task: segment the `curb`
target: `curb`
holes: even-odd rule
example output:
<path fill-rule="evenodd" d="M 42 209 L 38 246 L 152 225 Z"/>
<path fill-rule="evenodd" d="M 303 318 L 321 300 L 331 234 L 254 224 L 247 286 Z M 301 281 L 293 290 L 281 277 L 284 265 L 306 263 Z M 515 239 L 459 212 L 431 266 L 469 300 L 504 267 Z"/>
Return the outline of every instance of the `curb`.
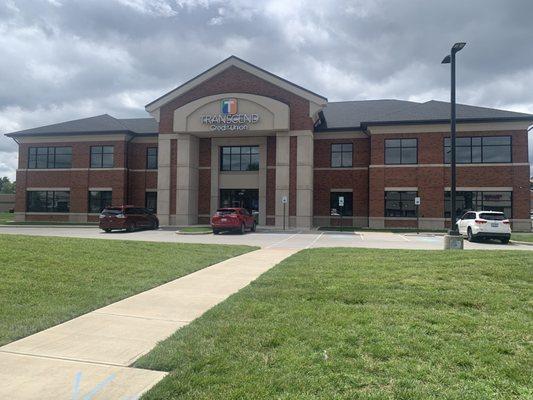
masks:
<path fill-rule="evenodd" d="M 533 246 L 533 242 L 528 242 L 520 241 L 510 240 L 511 243 L 521 245 Z"/>
<path fill-rule="evenodd" d="M 213 234 L 212 231 L 202 232 L 182 232 L 178 230 L 178 231 L 174 232 L 178 235 L 208 235 Z"/>

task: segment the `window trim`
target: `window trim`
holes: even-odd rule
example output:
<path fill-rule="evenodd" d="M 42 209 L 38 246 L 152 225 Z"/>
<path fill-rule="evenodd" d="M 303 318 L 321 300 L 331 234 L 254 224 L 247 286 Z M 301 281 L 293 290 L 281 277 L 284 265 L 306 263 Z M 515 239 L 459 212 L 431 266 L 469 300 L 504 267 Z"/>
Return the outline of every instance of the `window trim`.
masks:
<path fill-rule="evenodd" d="M 383 215 L 385 218 L 389 218 L 393 219 L 402 218 L 416 219 L 416 215 L 414 216 L 408 216 L 404 215 L 398 216 L 388 216 L 387 213 L 387 193 L 400 193 L 400 200 L 398 201 L 402 202 L 403 201 L 401 198 L 401 193 L 414 193 L 416 198 L 418 195 L 419 191 L 417 190 L 384 190 L 383 198 L 384 200 L 384 207 L 383 211 L 384 211 Z M 416 207 L 414 204 L 414 199 L 413 201 L 413 206 L 415 206 L 415 210 L 416 212 Z M 403 210 L 400 209 L 402 212 L 403 215 Z"/>
<path fill-rule="evenodd" d="M 63 214 L 70 213 L 71 203 L 70 194 L 70 190 L 57 190 L 51 189 L 53 190 L 26 190 L 26 206 L 25 208 L 27 213 L 48 213 L 46 214 L 53 213 L 61 213 Z M 52 201 L 55 197 L 56 193 L 68 193 L 68 206 L 66 211 L 60 211 L 52 209 L 46 208 L 46 210 L 42 210 L 38 211 L 32 210 L 29 209 L 30 203 L 30 197 L 31 193 L 38 193 L 42 192 L 46 193 L 46 203 L 48 203 L 48 198 L 50 193 L 52 193 Z"/>
<path fill-rule="evenodd" d="M 113 145 L 98 145 L 94 146 L 90 146 L 89 163 L 90 168 L 114 168 L 115 166 L 115 146 Z M 100 153 L 98 154 L 101 156 L 100 161 L 100 165 L 96 166 L 97 165 L 93 165 L 93 149 L 97 149 L 95 148 L 100 148 L 102 149 Z M 111 166 L 104 166 L 103 163 L 103 155 L 105 154 L 112 154 L 113 158 L 113 161 Z M 113 149 L 112 153 L 104 153 L 103 149 L 106 147 L 110 147 Z"/>
<path fill-rule="evenodd" d="M 481 193 L 481 209 L 477 210 L 470 209 L 466 210 L 461 214 L 456 217 L 459 218 L 468 212 L 483 211 L 491 211 L 489 210 L 481 210 L 486 207 L 484 207 L 484 194 L 489 193 L 505 193 L 510 195 L 510 205 L 509 207 L 510 211 L 509 215 L 505 214 L 506 218 L 512 219 L 514 203 L 514 190 L 458 190 L 456 194 L 463 193 Z M 447 215 L 448 211 L 447 202 L 451 205 L 451 190 L 446 190 L 445 188 L 443 197 L 444 203 L 443 217 L 447 220 L 450 220 L 452 212 L 450 212 L 450 215 Z M 450 194 L 447 196 L 448 192 Z"/>
<path fill-rule="evenodd" d="M 27 161 L 27 168 L 32 170 L 39 169 L 72 169 L 72 146 L 28 146 Z M 70 149 L 70 165 L 67 167 L 62 166 L 57 168 L 56 163 L 56 155 L 58 148 L 65 149 Z M 37 155 L 38 149 L 46 149 L 46 167 L 37 167 Z M 35 159 L 34 166 L 30 166 L 31 158 L 31 153 L 35 148 Z M 53 167 L 49 167 L 50 161 L 50 156 L 54 157 L 53 158 Z M 53 154 L 50 154 L 50 149 L 54 149 Z"/>
<path fill-rule="evenodd" d="M 103 209 L 107 206 L 111 206 L 112 204 L 102 205 L 102 198 L 101 193 L 110 193 L 111 197 L 111 204 L 112 202 L 112 195 L 113 191 L 111 190 L 88 190 L 87 195 L 88 195 L 87 212 L 90 214 L 97 214 L 101 213 Z M 101 194 L 99 196 L 100 210 L 98 211 L 92 211 L 91 208 L 91 193 L 94 192 Z"/>
<path fill-rule="evenodd" d="M 418 155 L 419 155 L 418 150 L 418 137 L 403 137 L 401 138 L 392 138 L 384 139 L 384 148 L 383 146 L 384 152 L 383 154 L 384 158 L 384 165 L 417 165 L 419 160 Z M 402 162 L 402 152 L 401 150 L 405 147 L 402 145 L 403 140 L 416 140 L 416 147 L 411 147 L 407 146 L 404 148 L 416 148 L 416 157 L 415 162 Z M 400 147 L 388 147 L 391 148 L 400 148 L 400 163 L 391 162 L 387 162 L 386 154 L 387 152 L 387 141 L 392 140 L 400 140 Z"/>
<path fill-rule="evenodd" d="M 146 169 L 149 170 L 154 170 L 158 169 L 158 147 L 147 147 L 146 150 Z M 151 149 L 155 149 L 155 167 L 150 167 L 149 160 L 152 157 L 154 157 L 154 155 L 150 155 L 149 152 Z"/>
<path fill-rule="evenodd" d="M 260 145 L 225 145 L 219 147 L 219 172 L 226 172 L 258 172 L 260 169 Z M 242 158 L 243 154 L 241 148 L 257 148 L 257 153 L 250 152 L 248 155 L 257 154 L 258 158 L 258 162 L 257 169 L 242 169 Z M 224 157 L 223 150 L 225 148 L 238 148 L 240 149 L 238 154 L 239 158 L 239 169 L 231 169 L 231 158 L 232 154 L 230 150 L 230 169 L 225 169 L 223 166 Z M 244 154 L 247 155 L 247 153 Z"/>
<path fill-rule="evenodd" d="M 354 144 L 351 142 L 336 142 L 330 144 L 330 167 L 333 168 L 349 168 L 353 167 L 354 148 Z M 341 151 L 334 151 L 332 147 L 336 145 L 350 145 L 350 149 L 349 153 L 351 154 L 350 161 L 350 165 L 344 165 L 344 159 L 343 154 L 348 152 L 343 151 L 341 146 Z M 341 165 L 339 166 L 334 166 L 333 163 L 333 153 L 337 153 L 341 154 Z"/>
<path fill-rule="evenodd" d="M 347 208 L 345 205 L 343 208 L 343 217 L 352 217 L 355 215 L 354 208 L 354 196 L 353 191 L 345 190 L 330 190 L 329 201 L 329 216 L 332 217 L 336 218 L 340 218 L 340 216 L 335 216 L 331 214 L 331 210 L 333 209 L 332 204 L 332 196 L 333 194 L 337 194 L 337 195 L 341 194 L 346 197 L 346 195 L 350 195 L 351 197 L 351 205 L 350 214 L 346 213 Z"/>
<path fill-rule="evenodd" d="M 456 140 L 459 139 L 470 139 L 470 162 L 460 162 L 456 160 L 457 164 L 465 165 L 472 164 L 513 164 L 513 135 L 494 135 L 486 136 L 480 135 L 478 136 L 456 136 Z M 483 159 L 483 151 L 484 143 L 483 145 L 484 138 L 504 138 L 504 137 L 510 140 L 509 146 L 510 154 L 510 161 L 491 161 L 485 162 Z M 473 162 L 472 151 L 473 148 L 472 143 L 473 138 L 481 138 L 480 152 L 481 160 L 478 162 Z M 446 163 L 446 156 L 447 152 L 446 139 L 450 139 L 450 144 L 449 148 L 451 153 L 451 138 L 450 136 L 445 136 L 443 139 L 443 164 L 447 165 L 451 165 L 451 154 L 450 155 L 450 161 Z M 504 145 L 485 145 L 488 147 L 502 146 Z M 456 146 L 456 153 L 457 151 L 457 147 L 469 147 L 467 146 Z"/>

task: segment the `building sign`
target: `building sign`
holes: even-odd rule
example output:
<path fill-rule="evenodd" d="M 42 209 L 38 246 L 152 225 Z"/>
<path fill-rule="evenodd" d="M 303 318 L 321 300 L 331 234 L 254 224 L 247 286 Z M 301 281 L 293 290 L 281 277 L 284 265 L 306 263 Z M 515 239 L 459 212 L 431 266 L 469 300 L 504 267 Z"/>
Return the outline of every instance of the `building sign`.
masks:
<path fill-rule="evenodd" d="M 209 125 L 209 129 L 212 131 L 239 131 L 248 130 L 250 126 L 259 122 L 259 115 L 254 113 L 250 114 L 244 113 L 238 113 L 238 106 L 237 99 L 233 98 L 229 99 L 224 99 L 221 101 L 220 114 L 209 115 L 205 115 L 201 117 L 202 124 Z"/>

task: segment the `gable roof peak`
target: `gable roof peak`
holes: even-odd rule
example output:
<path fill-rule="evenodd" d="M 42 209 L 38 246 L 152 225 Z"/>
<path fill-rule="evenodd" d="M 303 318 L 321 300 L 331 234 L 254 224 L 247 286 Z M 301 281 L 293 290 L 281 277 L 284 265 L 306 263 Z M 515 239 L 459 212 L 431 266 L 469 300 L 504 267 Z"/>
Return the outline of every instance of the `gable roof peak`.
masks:
<path fill-rule="evenodd" d="M 327 103 L 327 98 L 302 87 L 246 61 L 234 55 L 232 55 L 167 93 L 153 101 L 145 106 L 146 111 L 155 116 L 161 107 L 169 102 L 213 77 L 225 70 L 233 66 L 258 77 L 308 100 L 322 106 Z"/>

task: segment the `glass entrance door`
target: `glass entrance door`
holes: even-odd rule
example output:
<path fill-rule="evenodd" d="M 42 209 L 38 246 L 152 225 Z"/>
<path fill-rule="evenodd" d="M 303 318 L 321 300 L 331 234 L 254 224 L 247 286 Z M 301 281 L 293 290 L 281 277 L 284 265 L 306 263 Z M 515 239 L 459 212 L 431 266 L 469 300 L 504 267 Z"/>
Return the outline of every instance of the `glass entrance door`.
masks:
<path fill-rule="evenodd" d="M 239 207 L 247 209 L 251 214 L 257 217 L 259 213 L 259 193 L 258 189 L 220 189 L 220 207 Z"/>

